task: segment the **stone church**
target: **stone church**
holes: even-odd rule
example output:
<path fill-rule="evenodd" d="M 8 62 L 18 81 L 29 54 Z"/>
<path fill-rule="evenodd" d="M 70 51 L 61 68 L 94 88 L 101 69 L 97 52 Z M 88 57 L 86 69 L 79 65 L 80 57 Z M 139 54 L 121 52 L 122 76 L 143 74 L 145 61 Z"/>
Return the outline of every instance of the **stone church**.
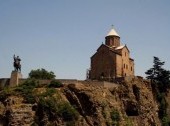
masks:
<path fill-rule="evenodd" d="M 99 80 L 101 79 L 106 80 L 110 80 L 121 77 L 130 76 L 134 76 L 134 59 L 130 58 L 130 51 L 126 45 L 122 45 L 120 41 L 120 37 L 118 33 L 112 28 L 105 38 L 105 44 L 101 44 L 97 51 L 91 58 L 91 67 L 89 71 L 89 79 L 95 80 Z"/>

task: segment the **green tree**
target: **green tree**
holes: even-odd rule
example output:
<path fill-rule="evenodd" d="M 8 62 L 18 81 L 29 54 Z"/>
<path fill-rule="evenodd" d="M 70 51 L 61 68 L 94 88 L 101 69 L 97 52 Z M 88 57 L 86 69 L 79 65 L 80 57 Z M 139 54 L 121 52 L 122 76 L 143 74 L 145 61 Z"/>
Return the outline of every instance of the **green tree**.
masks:
<path fill-rule="evenodd" d="M 156 89 L 161 93 L 166 93 L 168 88 L 170 88 L 170 71 L 166 70 L 162 67 L 165 63 L 166 62 L 159 61 L 161 60 L 157 57 L 154 57 L 153 65 L 154 66 L 145 72 L 145 73 L 147 76 L 146 78 L 151 80 L 152 85 L 154 85 L 154 88 L 158 88 Z"/>
<path fill-rule="evenodd" d="M 154 95 L 156 99 L 159 104 L 159 112 L 158 110 L 159 117 L 162 121 L 162 125 L 165 126 L 169 125 L 170 122 L 166 121 L 168 120 L 167 113 L 167 102 L 165 98 L 165 96 L 167 92 L 170 87 L 170 71 L 167 70 L 163 68 L 163 65 L 166 63 L 161 61 L 160 60 L 158 57 L 154 57 L 153 63 L 153 67 L 146 71 L 145 73 L 147 76 L 146 78 L 151 80 L 151 84 Z"/>
<path fill-rule="evenodd" d="M 29 78 L 40 79 L 55 79 L 56 76 L 55 75 L 51 70 L 50 72 L 42 68 L 40 69 L 35 70 L 31 70 L 30 74 L 29 72 Z"/>

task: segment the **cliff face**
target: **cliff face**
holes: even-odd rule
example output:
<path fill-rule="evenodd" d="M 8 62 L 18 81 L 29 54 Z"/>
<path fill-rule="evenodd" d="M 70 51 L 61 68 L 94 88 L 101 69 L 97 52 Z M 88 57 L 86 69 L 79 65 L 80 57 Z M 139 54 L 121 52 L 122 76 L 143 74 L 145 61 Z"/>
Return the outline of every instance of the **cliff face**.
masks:
<path fill-rule="evenodd" d="M 23 98 L 21 97 L 12 96 L 8 97 L 3 103 L 0 103 L 1 118 L 0 125 L 8 125 L 12 126 L 27 125 L 31 124 L 32 121 L 33 123 L 35 113 L 36 112 L 32 111 L 32 104 L 27 104 L 23 103 Z"/>
<path fill-rule="evenodd" d="M 170 91 L 169 91 L 166 97 L 166 100 L 168 104 L 167 113 L 169 118 L 170 116 Z"/>
<path fill-rule="evenodd" d="M 48 110 L 54 106 L 50 103 L 51 106 L 48 108 L 48 104 L 45 104 L 45 107 L 44 107 L 36 102 L 32 104 L 25 103 L 22 96 L 14 95 L 10 95 L 4 99 L 0 101 L 0 125 L 9 125 L 14 126 L 23 125 L 53 125 L 60 126 L 69 125 L 84 126 L 110 126 L 114 125 L 125 126 L 161 126 L 160 121 L 157 114 L 158 106 L 155 100 L 154 100 L 150 85 L 148 82 L 141 79 L 137 78 L 135 79 L 127 80 L 122 82 L 118 84 L 113 83 L 114 86 L 108 88 L 98 85 L 100 86 L 93 85 L 93 82 L 86 82 L 86 84 L 81 82 L 74 84 L 64 85 L 64 87 L 55 89 L 57 92 L 51 96 L 56 98 L 56 104 L 61 104 L 60 100 L 70 104 L 66 106 L 72 106 L 74 107 L 69 109 L 63 104 L 53 111 Z M 38 94 L 43 92 L 47 89 L 43 88 L 37 88 L 35 92 Z M 49 97 L 48 96 L 44 96 L 46 101 Z M 64 105 L 65 109 L 61 109 Z M 57 114 L 53 113 L 56 112 Z"/>

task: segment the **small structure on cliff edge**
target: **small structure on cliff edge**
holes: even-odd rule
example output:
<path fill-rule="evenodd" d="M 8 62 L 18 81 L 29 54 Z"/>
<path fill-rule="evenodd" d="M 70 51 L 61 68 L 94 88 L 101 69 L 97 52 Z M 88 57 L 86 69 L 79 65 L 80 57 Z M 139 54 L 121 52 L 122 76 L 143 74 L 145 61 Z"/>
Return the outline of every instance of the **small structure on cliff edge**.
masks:
<path fill-rule="evenodd" d="M 88 79 L 95 80 L 112 80 L 116 78 L 130 76 L 134 76 L 134 59 L 130 58 L 130 51 L 126 45 L 121 45 L 120 41 L 120 37 L 118 33 L 115 31 L 113 27 L 112 28 L 105 38 L 105 44 L 101 44 L 101 45 L 97 50 L 97 51 L 91 58 L 91 69 L 89 70 Z"/>
<path fill-rule="evenodd" d="M 15 55 L 13 56 L 14 62 L 13 61 L 14 71 L 12 71 L 9 85 L 10 87 L 17 86 L 19 83 L 19 79 L 23 78 L 22 77 L 21 70 L 21 63 L 20 62 L 21 60 L 18 55 L 16 58 Z"/>

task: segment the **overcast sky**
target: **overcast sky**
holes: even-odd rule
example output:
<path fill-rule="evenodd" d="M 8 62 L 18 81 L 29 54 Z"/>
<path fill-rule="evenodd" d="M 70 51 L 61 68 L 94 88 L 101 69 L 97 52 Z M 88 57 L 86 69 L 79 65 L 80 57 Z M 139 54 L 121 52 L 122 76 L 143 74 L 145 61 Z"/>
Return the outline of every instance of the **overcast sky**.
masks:
<path fill-rule="evenodd" d="M 13 54 L 19 55 L 22 60 L 22 72 L 24 79 L 32 69 L 44 68 L 47 70 L 52 71 L 56 74 L 57 78 L 78 79 L 86 79 L 86 69 L 90 67 L 90 57 L 95 53 L 97 48 L 104 42 L 105 37 L 110 30 L 112 24 L 119 35 L 120 35 L 122 44 L 126 44 L 131 52 L 131 57 L 135 59 L 135 75 L 145 76 L 144 72 L 152 66 L 153 56 L 158 56 L 161 60 L 166 62 L 165 67 L 166 69 L 170 69 L 170 0 L 0 0 L 0 78 L 6 78 L 10 77 L 11 72 L 13 69 Z"/>

